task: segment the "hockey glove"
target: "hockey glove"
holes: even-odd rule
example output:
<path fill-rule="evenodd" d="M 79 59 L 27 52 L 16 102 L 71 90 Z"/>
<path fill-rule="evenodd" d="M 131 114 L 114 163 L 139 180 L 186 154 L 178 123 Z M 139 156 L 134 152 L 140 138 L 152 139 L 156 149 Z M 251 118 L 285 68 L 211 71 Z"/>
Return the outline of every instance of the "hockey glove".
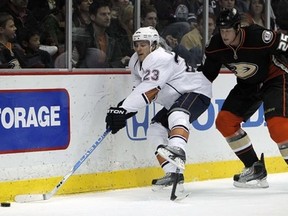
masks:
<path fill-rule="evenodd" d="M 138 113 L 136 112 L 129 112 L 131 113 L 127 113 L 126 116 L 126 120 L 132 117 Z M 117 108 L 121 106 L 122 106 L 123 103 L 125 99 L 124 99 L 117 104 Z"/>
<path fill-rule="evenodd" d="M 126 110 L 122 108 L 118 107 L 110 107 L 108 110 L 105 121 L 106 121 L 106 128 L 110 128 L 112 133 L 112 134 L 116 134 L 118 131 L 126 126 Z"/>

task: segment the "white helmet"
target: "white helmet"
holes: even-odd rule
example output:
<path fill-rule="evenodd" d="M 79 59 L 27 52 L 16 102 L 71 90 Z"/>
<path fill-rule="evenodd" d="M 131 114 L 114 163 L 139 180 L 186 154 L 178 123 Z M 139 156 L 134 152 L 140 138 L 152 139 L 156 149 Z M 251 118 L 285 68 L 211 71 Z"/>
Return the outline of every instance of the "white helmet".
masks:
<path fill-rule="evenodd" d="M 133 42 L 138 41 L 145 40 L 150 42 L 150 47 L 155 41 L 157 46 L 159 43 L 159 36 L 158 32 L 154 27 L 150 26 L 148 27 L 142 27 L 137 30 L 133 35 L 132 40 L 133 38 Z"/>

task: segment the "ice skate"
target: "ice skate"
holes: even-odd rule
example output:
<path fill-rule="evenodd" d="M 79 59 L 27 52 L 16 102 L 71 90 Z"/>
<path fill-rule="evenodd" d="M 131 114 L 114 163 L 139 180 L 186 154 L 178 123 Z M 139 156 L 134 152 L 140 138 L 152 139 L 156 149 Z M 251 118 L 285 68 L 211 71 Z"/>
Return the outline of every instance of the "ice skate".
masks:
<path fill-rule="evenodd" d="M 239 174 L 234 175 L 234 186 L 240 188 L 268 188 L 269 186 L 268 182 L 267 181 L 267 172 L 265 166 L 264 159 L 264 155 L 263 152 L 261 155 L 261 159 L 253 164 L 251 167 L 245 167 L 241 173 Z"/>
<path fill-rule="evenodd" d="M 184 184 L 184 177 L 182 173 L 165 173 L 167 174 L 163 177 L 158 179 L 153 179 L 152 182 L 152 189 L 153 191 L 157 191 L 169 186 L 173 185 L 174 181 L 176 177 L 176 175 L 180 175 L 178 177 L 178 187 L 177 191 L 184 191 L 183 182 Z"/>
<path fill-rule="evenodd" d="M 157 151 L 159 154 L 160 155 L 165 159 L 176 166 L 180 169 L 184 170 L 185 169 L 185 165 L 186 157 L 184 150 L 178 147 L 165 145 L 160 145 L 159 147 L 158 145 Z"/>

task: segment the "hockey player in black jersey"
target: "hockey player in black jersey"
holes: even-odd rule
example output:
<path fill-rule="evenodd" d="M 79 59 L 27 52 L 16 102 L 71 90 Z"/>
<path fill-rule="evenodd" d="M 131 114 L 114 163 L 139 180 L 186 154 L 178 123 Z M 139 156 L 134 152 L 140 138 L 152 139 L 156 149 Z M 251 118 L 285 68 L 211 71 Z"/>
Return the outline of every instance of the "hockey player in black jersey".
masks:
<path fill-rule="evenodd" d="M 237 83 L 227 97 L 216 119 L 216 126 L 234 152 L 243 163 L 245 167 L 241 173 L 234 175 L 234 186 L 239 187 L 258 187 L 265 188 L 269 187 L 267 180 L 266 181 L 267 173 L 265 166 L 263 153 L 259 160 L 248 135 L 241 127 L 241 123 L 246 121 L 260 106 L 263 102 L 265 114 L 265 120 L 272 140 L 277 144 L 281 154 L 288 164 L 288 70 L 287 65 L 280 57 L 282 53 L 287 55 L 288 43 L 288 35 L 286 35 L 269 30 L 256 25 L 252 25 L 245 27 L 240 26 L 241 17 L 236 9 L 231 9 L 220 12 L 216 23 L 219 30 L 211 39 L 205 50 L 205 54 L 202 67 L 204 75 L 212 82 L 215 80 L 219 73 L 221 66 L 224 65 L 234 73 L 237 78 Z"/>

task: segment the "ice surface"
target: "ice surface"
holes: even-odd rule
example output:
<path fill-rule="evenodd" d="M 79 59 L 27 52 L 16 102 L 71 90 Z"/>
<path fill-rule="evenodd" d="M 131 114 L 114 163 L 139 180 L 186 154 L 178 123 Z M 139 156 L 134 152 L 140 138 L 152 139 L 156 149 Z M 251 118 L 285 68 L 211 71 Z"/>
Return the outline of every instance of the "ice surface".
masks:
<path fill-rule="evenodd" d="M 12 203 L 10 207 L 0 207 L 0 215 L 3 216 L 98 216 L 211 216 L 288 216 L 288 173 L 283 173 L 279 174 L 269 174 L 268 181 L 271 186 L 267 189 L 241 189 L 233 187 L 231 178 L 225 179 L 206 181 L 186 183 L 184 185 L 186 191 L 192 194 L 185 199 L 177 202 L 170 201 L 170 188 L 162 191 L 153 192 L 150 187 L 109 191 L 61 196 L 55 196 L 48 200 L 39 202 L 27 203 Z"/>

